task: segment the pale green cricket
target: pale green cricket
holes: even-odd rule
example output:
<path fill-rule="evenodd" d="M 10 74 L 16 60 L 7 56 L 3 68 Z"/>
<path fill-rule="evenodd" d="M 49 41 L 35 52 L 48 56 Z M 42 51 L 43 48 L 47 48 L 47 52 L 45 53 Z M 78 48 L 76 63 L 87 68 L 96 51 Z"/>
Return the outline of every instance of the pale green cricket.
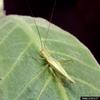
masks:
<path fill-rule="evenodd" d="M 54 70 L 58 71 L 62 76 L 63 74 L 63 78 L 64 77 L 72 83 L 76 83 L 75 82 L 68 74 L 63 68 L 61 64 L 59 63 L 61 62 L 59 62 L 50 55 L 50 52 L 49 54 L 45 48 L 42 48 L 40 52 L 41 54 L 47 61 L 51 68 L 52 67 Z"/>
<path fill-rule="evenodd" d="M 64 78 L 72 83 L 76 83 L 75 82 L 68 74 L 64 69 L 61 64 L 61 63 L 51 56 L 47 49 L 41 44 L 43 44 L 39 30 L 35 20 L 34 18 L 34 22 L 36 26 L 38 32 L 39 38 L 40 36 L 41 46 L 40 55 L 45 59 L 50 67 L 50 70 L 54 71 L 53 70 L 57 72 L 64 77 Z M 51 19 L 49 19 L 52 20 L 52 18 L 54 10 L 56 4 L 56 0 L 54 2 L 54 4 L 51 15 Z M 29 11 L 30 9 L 32 14 L 32 11 L 30 7 L 29 4 L 28 7 L 29 7 Z M 47 32 L 47 36 L 48 34 L 49 28 L 46 30 L 48 30 Z M 50 27 L 50 24 L 51 20 L 49 23 L 49 26 L 47 26 Z M 28 1 L 27 3 L 28 4 Z M 46 36 L 46 38 L 47 38 L 47 37 Z M 45 42 L 46 42 L 46 41 L 45 40 Z M 53 72 L 53 74 L 54 74 L 54 73 Z"/>

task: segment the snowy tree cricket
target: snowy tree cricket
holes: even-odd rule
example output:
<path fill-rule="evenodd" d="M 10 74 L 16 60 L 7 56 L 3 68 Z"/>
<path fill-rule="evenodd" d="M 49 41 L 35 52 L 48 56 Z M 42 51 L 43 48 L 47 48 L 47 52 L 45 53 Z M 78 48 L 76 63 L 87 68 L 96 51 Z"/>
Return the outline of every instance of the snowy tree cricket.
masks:
<path fill-rule="evenodd" d="M 75 82 L 67 73 L 63 68 L 60 63 L 61 62 L 59 62 L 55 59 L 52 57 L 51 56 L 47 51 L 46 49 L 42 49 L 40 52 L 42 57 L 45 58 L 48 63 L 52 69 L 56 70 L 59 74 L 63 75 L 64 77 L 65 78 L 71 82 L 71 83 L 75 83 Z"/>
<path fill-rule="evenodd" d="M 64 69 L 61 64 L 61 63 L 51 56 L 47 49 L 46 50 L 46 46 L 47 45 L 43 44 L 40 33 L 38 26 L 34 18 L 35 27 L 36 25 L 37 32 L 39 36 L 41 44 L 40 54 L 41 58 L 45 59 L 46 63 L 47 65 L 48 63 L 49 69 L 54 76 L 56 75 L 55 72 L 59 74 L 65 78 L 63 79 L 65 79 L 72 83 L 76 83 L 75 82 L 68 74 Z M 44 44 L 45 43 L 47 38 L 48 38 L 49 29 L 50 27 L 50 23 L 52 19 L 54 11 L 54 9 L 56 5 L 56 0 L 54 0 L 53 8 L 51 13 L 50 20 L 47 31 L 45 40 Z M 33 14 L 30 6 L 28 5 L 29 11 L 30 9 L 32 16 Z M 29 4 L 28 2 L 27 0 L 27 4 Z"/>

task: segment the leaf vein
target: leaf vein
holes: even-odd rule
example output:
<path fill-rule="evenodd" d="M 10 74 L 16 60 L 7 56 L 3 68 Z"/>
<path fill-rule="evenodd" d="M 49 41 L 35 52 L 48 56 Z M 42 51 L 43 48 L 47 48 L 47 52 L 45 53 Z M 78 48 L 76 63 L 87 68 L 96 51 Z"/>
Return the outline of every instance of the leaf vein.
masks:
<path fill-rule="evenodd" d="M 45 83 L 38 96 L 36 99 L 37 100 L 39 100 L 41 96 L 45 90 L 52 78 L 52 77 L 51 75 Z"/>
<path fill-rule="evenodd" d="M 11 20 L 6 21 L 8 22 L 3 23 L 3 24 L 0 28 L 0 29 L 4 28 L 7 24 L 9 24 Z"/>
<path fill-rule="evenodd" d="M 37 74 L 39 75 L 37 75 L 30 80 L 25 86 L 22 90 L 21 88 L 21 91 L 19 95 L 18 94 L 14 100 L 20 99 L 18 98 L 21 97 L 21 96 L 24 92 L 27 87 L 34 81 L 39 78 L 42 73 L 47 69 L 47 67 L 45 68 L 41 71 Z"/>
<path fill-rule="evenodd" d="M 4 81 L 14 69 L 15 68 L 17 64 L 25 53 L 29 48 L 33 42 L 32 41 L 30 42 L 29 43 L 24 49 L 23 51 L 22 49 L 22 51 L 19 55 L 16 60 L 12 65 L 10 70 L 5 76 L 2 81 Z"/>
<path fill-rule="evenodd" d="M 6 39 L 11 35 L 14 30 L 15 28 L 16 30 L 17 25 L 15 26 L 10 30 L 6 36 L 4 36 L 4 38 L 0 41 L 0 45 L 3 44 Z"/>
<path fill-rule="evenodd" d="M 99 67 L 97 67 L 98 69 L 94 68 L 95 67 L 92 67 L 81 61 L 76 58 L 66 54 L 60 52 L 56 52 L 51 50 L 48 51 L 52 53 L 53 53 L 64 56 L 68 57 L 76 61 L 85 66 L 86 66 L 91 69 L 98 71 Z"/>
<path fill-rule="evenodd" d="M 90 87 L 95 90 L 100 92 L 100 90 L 96 88 L 96 87 L 89 83 L 81 79 L 77 78 L 73 76 L 72 76 L 75 80 L 79 81 L 79 82 L 89 86 Z"/>
<path fill-rule="evenodd" d="M 71 44 L 67 43 L 63 41 L 56 40 L 50 39 L 46 39 L 42 38 L 42 39 L 45 43 L 45 40 L 51 42 L 56 42 L 64 44 L 68 46 L 71 46 L 75 48 L 76 46 L 75 44 L 75 46 Z M 77 46 L 78 46 L 78 45 L 77 44 Z"/>

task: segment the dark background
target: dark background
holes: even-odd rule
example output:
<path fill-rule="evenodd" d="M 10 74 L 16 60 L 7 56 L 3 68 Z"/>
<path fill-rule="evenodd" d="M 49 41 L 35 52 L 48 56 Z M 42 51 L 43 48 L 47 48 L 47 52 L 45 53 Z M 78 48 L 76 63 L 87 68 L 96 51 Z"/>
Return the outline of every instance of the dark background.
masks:
<path fill-rule="evenodd" d="M 100 0 L 56 0 L 56 5 L 52 19 L 52 22 L 66 30 L 70 32 L 80 39 L 92 52 L 100 64 L 100 39 L 99 35 L 100 33 Z M 39 16 L 44 18 L 50 20 L 50 18 L 54 3 L 54 0 L 5 0 L 5 6 L 6 14 L 17 14 L 24 15 Z"/>

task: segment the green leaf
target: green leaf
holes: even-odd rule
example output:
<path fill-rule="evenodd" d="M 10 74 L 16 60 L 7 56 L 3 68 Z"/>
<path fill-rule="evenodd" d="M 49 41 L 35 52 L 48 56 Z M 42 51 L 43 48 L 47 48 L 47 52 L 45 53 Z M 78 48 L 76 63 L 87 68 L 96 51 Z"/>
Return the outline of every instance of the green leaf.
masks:
<path fill-rule="evenodd" d="M 0 100 L 80 100 L 81 95 L 82 96 L 99 96 L 100 94 L 100 66 L 91 53 L 81 42 L 72 35 L 69 33 L 52 24 L 50 24 L 49 32 L 47 35 L 48 28 L 49 26 L 49 22 L 45 20 L 40 18 L 35 18 L 26 16 L 8 15 L 10 16 L 5 16 L 0 18 Z M 72 83 L 64 77 L 65 73 L 66 72 L 75 82 L 76 83 Z M 44 49 L 48 52 L 49 56 L 45 56 L 41 55 L 41 50 Z M 55 67 L 55 65 L 52 65 L 53 59 L 57 63 L 61 64 L 61 68 Z M 50 61 L 47 59 L 51 58 L 52 60 Z M 57 71 L 57 68 L 62 70 Z M 41 45 L 41 41 L 42 43 L 44 45 Z M 40 38 L 41 35 L 41 40 Z"/>

